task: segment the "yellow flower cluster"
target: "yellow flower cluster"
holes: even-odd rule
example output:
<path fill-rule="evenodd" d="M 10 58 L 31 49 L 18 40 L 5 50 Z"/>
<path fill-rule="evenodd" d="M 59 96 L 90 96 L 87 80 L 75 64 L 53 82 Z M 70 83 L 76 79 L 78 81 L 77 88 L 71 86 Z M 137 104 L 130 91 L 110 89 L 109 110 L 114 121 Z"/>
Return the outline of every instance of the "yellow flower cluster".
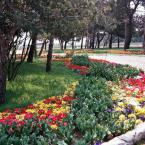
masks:
<path fill-rule="evenodd" d="M 110 87 L 112 91 L 112 99 L 114 103 L 115 104 L 113 109 L 115 112 L 119 112 L 119 114 L 120 114 L 117 122 L 115 123 L 118 125 L 123 126 L 125 130 L 129 130 L 132 126 L 137 125 L 141 123 L 142 123 L 145 118 L 145 106 L 144 104 L 145 100 L 145 96 L 140 97 L 142 98 L 137 98 L 135 97 L 139 90 L 137 89 L 135 89 L 135 91 L 133 93 L 130 91 L 125 90 L 122 86 L 121 83 L 117 85 L 110 82 L 108 82 L 109 89 Z"/>
<path fill-rule="evenodd" d="M 75 93 L 76 87 L 79 83 L 78 81 L 74 82 L 73 82 L 69 88 L 65 91 L 64 95 L 66 95 L 74 97 Z"/>
<path fill-rule="evenodd" d="M 3 112 L 0 113 L 0 122 L 3 123 L 13 123 L 13 121 L 17 120 L 17 122 L 23 121 L 20 123 L 25 123 L 25 120 L 30 119 L 31 119 L 34 117 L 41 120 L 46 120 L 50 119 L 50 127 L 53 129 L 57 129 L 58 127 L 57 121 L 61 123 L 63 119 L 67 117 L 67 115 L 70 111 L 70 104 L 73 99 L 74 101 L 74 94 L 76 87 L 78 84 L 78 82 L 74 82 L 68 87 L 63 96 L 53 96 L 47 99 L 38 101 L 33 104 L 34 105 L 29 105 L 25 108 L 17 108 L 12 111 L 13 110 L 10 110 Z"/>

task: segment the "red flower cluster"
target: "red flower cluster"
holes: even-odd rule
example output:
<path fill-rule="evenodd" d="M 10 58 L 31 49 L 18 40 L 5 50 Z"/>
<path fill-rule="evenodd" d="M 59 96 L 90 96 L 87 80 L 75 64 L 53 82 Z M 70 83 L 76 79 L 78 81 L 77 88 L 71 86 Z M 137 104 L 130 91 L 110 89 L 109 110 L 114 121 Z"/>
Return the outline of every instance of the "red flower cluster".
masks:
<path fill-rule="evenodd" d="M 65 67 L 66 65 L 69 69 L 73 70 L 77 70 L 78 71 L 80 75 L 85 75 L 89 73 L 89 67 L 76 65 L 72 64 L 73 63 L 69 60 L 67 61 L 65 61 Z M 94 62 L 107 63 L 115 66 L 116 64 L 117 66 L 117 63 L 106 61 L 108 60 L 94 59 L 89 59 L 90 62 Z"/>
<path fill-rule="evenodd" d="M 140 87 L 145 87 L 145 74 L 140 74 L 139 78 L 132 78 L 128 79 L 128 84 L 133 86 Z"/>
<path fill-rule="evenodd" d="M 96 59 L 89 59 L 91 62 L 95 62 L 106 63 L 114 65 L 117 65 L 117 63 L 106 61 L 108 60 Z"/>
<path fill-rule="evenodd" d="M 48 125 L 52 124 L 52 129 L 57 129 L 58 125 L 61 124 L 62 124 L 64 118 L 66 118 L 68 113 L 69 113 L 69 107 L 72 100 L 74 100 L 74 98 L 70 96 L 63 96 L 55 97 L 55 96 L 41 101 L 39 101 L 35 104 L 28 105 L 26 108 L 17 108 L 13 110 L 9 110 L 8 108 L 5 112 L 0 113 L 0 124 L 11 126 L 14 124 L 15 124 L 20 127 L 27 123 L 28 120 L 31 120 L 32 122 L 37 120 L 38 122 L 42 120 L 49 124 Z M 67 125 L 66 121 L 65 124 L 62 125 L 66 126 Z"/>
<path fill-rule="evenodd" d="M 80 71 L 79 72 L 80 75 L 85 75 L 89 73 L 89 67 L 76 65 L 72 64 L 71 61 L 67 61 L 66 63 L 65 61 L 65 67 L 66 65 L 69 69 L 74 70 Z"/>
<path fill-rule="evenodd" d="M 142 98 L 145 94 L 145 74 L 139 74 L 141 75 L 137 78 L 130 78 L 122 81 L 122 84 L 124 85 L 122 85 L 125 90 L 131 92 L 127 95 L 132 96 L 132 94 L 135 94 L 136 98 Z"/>

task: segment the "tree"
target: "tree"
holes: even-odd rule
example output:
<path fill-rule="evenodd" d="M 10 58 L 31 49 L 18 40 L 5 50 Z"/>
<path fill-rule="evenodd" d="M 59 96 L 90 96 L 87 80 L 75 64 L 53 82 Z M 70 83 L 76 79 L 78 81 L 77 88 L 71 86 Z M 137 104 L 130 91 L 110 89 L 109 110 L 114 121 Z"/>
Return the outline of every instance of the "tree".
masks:
<path fill-rule="evenodd" d="M 27 4 L 25 0 L 24 1 L 14 0 L 16 1 L 6 0 L 1 0 L 0 3 L 0 8 L 1 6 L 0 13 L 0 104 L 5 102 L 6 85 L 7 75 L 7 66 L 11 71 L 11 66 L 14 64 L 16 56 L 16 50 L 14 38 L 17 37 L 20 33 L 30 29 L 32 25 L 35 26 L 33 22 L 34 22 L 33 19 L 34 18 L 36 14 L 32 10 Z M 17 68 L 15 72 L 17 72 L 18 66 L 17 64 L 16 67 Z M 21 57 L 22 59 L 20 60 L 25 60 Z M 33 17 L 30 16 L 34 15 L 33 16 Z M 23 52 L 22 55 L 24 54 Z M 13 59 L 8 59 L 11 58 Z M 9 64 L 8 62 L 9 60 Z"/>
<path fill-rule="evenodd" d="M 143 48 L 145 54 L 145 21 L 144 23 L 144 35 Z"/>
<path fill-rule="evenodd" d="M 15 34 L 18 28 L 19 28 L 16 23 L 19 10 L 18 5 L 20 3 L 16 2 L 14 3 L 10 1 L 3 1 L 1 0 L 0 3 L 0 8 L 1 6 L 0 13 L 0 104 L 5 102 L 6 84 L 6 70 L 8 54 L 9 49 L 9 45 L 13 39 L 13 37 Z M 14 6 L 16 11 L 17 9 L 17 12 L 13 10 Z"/>
<path fill-rule="evenodd" d="M 115 29 L 116 23 L 116 22 L 113 16 L 112 11 L 111 3 L 112 1 L 111 2 L 107 0 L 103 1 L 100 0 L 96 1 L 95 10 L 95 12 L 93 14 L 93 16 L 90 22 L 89 28 L 88 31 L 90 39 L 90 45 L 89 47 L 93 49 L 97 47 L 100 48 L 100 44 L 103 39 L 104 39 L 105 35 L 109 33 L 110 34 L 112 35 L 112 31 Z"/>
<path fill-rule="evenodd" d="M 7 77 L 8 81 L 10 81 L 14 80 L 16 76 L 21 65 L 24 61 L 25 60 L 29 50 L 30 49 L 31 39 L 28 32 L 26 32 L 26 34 L 23 39 L 22 35 L 23 35 L 25 34 L 21 32 L 17 32 L 17 33 L 13 38 L 13 39 L 9 45 L 8 54 L 6 69 L 7 73 Z M 21 54 L 17 54 L 17 50 L 18 50 L 20 46 L 21 50 Z M 28 42 L 28 43 L 25 42 L 29 41 Z"/>
<path fill-rule="evenodd" d="M 74 39 L 74 37 L 78 36 L 82 27 L 80 27 L 82 22 L 85 21 L 85 18 L 89 19 L 89 13 L 90 15 L 89 8 L 91 8 L 91 7 L 93 0 L 89 1 L 85 0 L 76 1 L 72 0 L 64 0 L 60 1 L 54 0 L 50 0 L 49 2 L 45 0 L 40 0 L 37 2 L 37 6 L 32 6 L 36 9 L 34 10 L 39 13 L 41 22 L 43 26 L 43 29 L 45 33 L 49 34 L 49 43 L 50 41 L 49 48 L 47 58 L 46 71 L 50 71 L 51 69 L 51 64 L 53 48 L 53 39 L 55 38 L 59 38 L 59 40 L 67 42 Z M 32 3 L 31 3 L 32 5 L 34 4 Z"/>
<path fill-rule="evenodd" d="M 124 38 L 124 30 L 125 32 L 124 23 L 124 15 L 123 10 L 121 6 L 122 5 L 122 1 L 120 0 L 110 0 L 109 3 L 111 9 L 110 10 L 110 21 L 112 21 L 111 18 L 113 19 L 114 23 L 115 24 L 111 23 L 113 24 L 112 26 L 114 27 L 108 27 L 108 33 L 110 34 L 109 47 L 110 48 L 112 48 L 112 42 L 113 40 L 111 39 L 115 38 L 112 36 L 117 36 L 118 48 L 120 47 L 120 37 L 123 38 Z"/>
<path fill-rule="evenodd" d="M 132 38 L 133 30 L 133 21 L 134 15 L 139 5 L 141 4 L 142 0 L 122 0 L 122 9 L 124 10 L 125 14 L 124 20 L 125 24 L 125 39 L 124 50 L 125 50 L 129 49 Z"/>
<path fill-rule="evenodd" d="M 47 72 L 51 71 L 51 64 L 52 60 L 51 62 L 52 58 L 53 47 L 53 43 L 54 39 L 53 36 L 50 36 L 49 41 L 49 47 L 47 57 L 46 69 L 46 73 Z"/>
<path fill-rule="evenodd" d="M 31 40 L 32 38 L 32 43 L 30 48 L 28 56 L 27 61 L 28 62 L 32 63 L 33 61 L 34 55 L 36 51 L 36 45 L 37 37 L 37 33 L 32 33 Z"/>

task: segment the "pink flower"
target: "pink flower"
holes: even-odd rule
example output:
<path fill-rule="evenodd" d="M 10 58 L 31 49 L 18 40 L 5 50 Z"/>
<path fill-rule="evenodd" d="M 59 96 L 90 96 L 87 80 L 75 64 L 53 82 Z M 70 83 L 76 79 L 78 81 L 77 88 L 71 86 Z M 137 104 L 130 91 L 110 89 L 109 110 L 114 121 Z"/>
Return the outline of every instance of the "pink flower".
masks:
<path fill-rule="evenodd" d="M 68 126 L 68 123 L 66 122 L 64 122 L 64 126 Z"/>

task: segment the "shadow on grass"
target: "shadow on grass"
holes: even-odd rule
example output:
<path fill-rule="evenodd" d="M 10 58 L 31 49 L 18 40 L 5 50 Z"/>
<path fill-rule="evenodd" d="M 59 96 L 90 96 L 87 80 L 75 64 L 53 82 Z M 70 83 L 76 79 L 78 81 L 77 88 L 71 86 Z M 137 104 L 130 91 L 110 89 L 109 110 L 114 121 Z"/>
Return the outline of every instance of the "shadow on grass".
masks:
<path fill-rule="evenodd" d="M 52 66 L 52 70 L 50 73 L 46 73 L 45 70 L 45 64 L 47 64 L 43 61 L 38 60 L 31 64 L 25 63 L 24 63 L 15 81 L 11 82 L 7 82 L 7 93 L 6 102 L 5 104 L 0 106 L 0 111 L 1 111 L 7 108 L 13 108 L 28 105 L 26 104 L 37 102 L 35 101 L 41 100 L 45 98 L 47 98 L 51 96 L 56 96 L 63 95 L 63 94 L 65 90 L 71 82 L 78 80 L 81 77 L 65 67 L 64 67 L 63 63 L 57 62 L 53 62 Z"/>

